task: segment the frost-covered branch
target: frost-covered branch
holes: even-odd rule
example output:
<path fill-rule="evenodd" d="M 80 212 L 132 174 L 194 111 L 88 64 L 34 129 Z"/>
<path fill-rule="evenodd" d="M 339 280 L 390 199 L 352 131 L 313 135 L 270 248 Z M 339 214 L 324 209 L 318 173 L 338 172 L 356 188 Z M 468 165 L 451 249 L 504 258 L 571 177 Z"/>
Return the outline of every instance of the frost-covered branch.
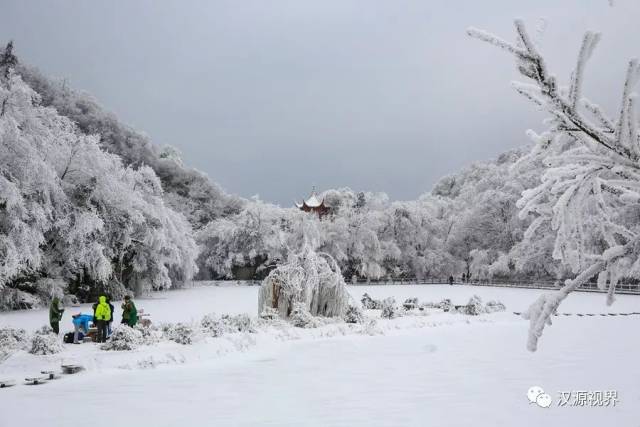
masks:
<path fill-rule="evenodd" d="M 527 159 L 537 159 L 547 167 L 537 186 L 524 191 L 518 203 L 522 220 L 532 216 L 533 220 L 525 235 L 525 241 L 537 237 L 537 230 L 545 224 L 555 232 L 554 257 L 570 268 L 576 278 L 567 281 L 561 290 L 555 294 L 544 295 L 525 313 L 530 322 L 528 349 L 535 351 L 540 336 L 561 302 L 580 285 L 597 277 L 599 286 L 608 289 L 607 303 L 612 304 L 616 285 L 622 277 L 640 278 L 638 235 L 640 228 L 637 212 L 640 199 L 640 145 L 634 88 L 640 78 L 640 67 L 637 60 L 630 60 L 623 86 L 621 107 L 617 119 L 612 119 L 597 105 L 583 97 L 583 84 L 586 66 L 601 38 L 599 33 L 586 32 L 567 88 L 560 87 L 553 75 L 548 72 L 545 60 L 531 40 L 522 21 L 515 20 L 517 43 L 511 44 L 488 33 L 472 28 L 467 31 L 470 36 L 492 44 L 515 56 L 519 73 L 530 81 L 514 83 L 514 89 L 551 114 L 550 128 L 542 134 L 528 133 L 536 143 Z"/>

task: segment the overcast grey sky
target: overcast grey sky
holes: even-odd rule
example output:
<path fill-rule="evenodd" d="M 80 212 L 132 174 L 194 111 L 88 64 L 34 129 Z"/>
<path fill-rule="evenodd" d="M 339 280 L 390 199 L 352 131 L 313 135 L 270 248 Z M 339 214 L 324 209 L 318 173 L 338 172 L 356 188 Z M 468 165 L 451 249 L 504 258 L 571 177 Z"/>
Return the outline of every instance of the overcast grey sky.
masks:
<path fill-rule="evenodd" d="M 412 199 L 429 190 L 439 178 L 477 160 L 491 159 L 504 150 L 528 143 L 523 131 L 532 127 L 540 130 L 542 116 L 508 86 L 516 75 L 511 57 L 464 35 L 471 24 L 513 40 L 512 18 L 523 17 L 534 30 L 543 18 L 545 30 L 539 34 L 541 48 L 549 54 L 550 66 L 565 81 L 574 62 L 584 29 L 602 30 L 604 37 L 587 74 L 586 94 L 605 106 L 616 109 L 628 58 L 640 55 L 640 1 L 618 0 L 612 9 L 607 0 L 393 1 L 350 0 L 286 1 L 56 1 L 0 0 L 0 40 L 14 39 L 18 56 L 50 76 L 67 79 L 74 88 L 88 91 L 124 121 L 150 135 L 156 144 L 172 144 L 181 150 L 186 163 L 203 171 L 229 191 L 246 197 L 257 194 L 266 200 L 286 205 L 307 194 L 313 184 L 322 189 L 348 186 L 356 190 L 386 191 L 392 199 Z"/>

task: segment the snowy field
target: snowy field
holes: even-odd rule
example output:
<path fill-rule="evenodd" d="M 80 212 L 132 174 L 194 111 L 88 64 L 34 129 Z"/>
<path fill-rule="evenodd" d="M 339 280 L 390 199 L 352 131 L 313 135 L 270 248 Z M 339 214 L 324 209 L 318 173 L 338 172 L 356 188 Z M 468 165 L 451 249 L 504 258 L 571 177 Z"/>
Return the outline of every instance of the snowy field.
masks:
<path fill-rule="evenodd" d="M 377 319 L 376 327 L 332 324 L 315 329 L 284 328 L 204 339 L 188 347 L 169 342 L 128 352 L 105 352 L 94 344 L 66 345 L 63 354 L 37 357 L 21 351 L 0 364 L 0 378 L 20 379 L 64 362 L 81 362 L 87 369 L 83 373 L 37 386 L 18 385 L 0 391 L 0 426 L 65 426 L 87 422 L 96 427 L 122 424 L 144 426 L 206 425 L 227 426 L 542 426 L 640 426 L 640 341 L 637 334 L 640 317 L 558 317 L 546 331 L 535 354 L 524 349 L 528 323 L 511 312 L 524 310 L 543 291 L 469 286 L 423 285 L 419 286 L 352 286 L 348 289 L 358 301 L 365 291 L 378 300 L 391 295 L 399 301 L 416 296 L 423 302 L 451 298 L 454 304 L 464 304 L 474 293 L 486 300 L 497 299 L 507 305 L 507 312 L 472 317 L 436 311 L 390 320 Z M 256 314 L 258 287 L 212 285 L 158 294 L 136 302 L 157 322 L 196 321 L 209 312 Z M 589 313 L 640 311 L 640 296 L 619 296 L 613 307 L 605 307 L 603 294 L 575 293 L 561 307 L 560 312 Z M 560 391 L 617 391 L 619 401 L 615 407 L 562 407 L 557 404 Z M 47 322 L 47 310 L 0 313 L 0 327 L 12 326 L 34 330 Z M 541 386 L 553 399 L 552 407 L 544 409 L 528 403 L 525 392 L 533 385 Z M 68 308 L 60 329 L 69 330 L 70 314 L 90 307 Z M 379 312 L 369 311 L 367 316 L 379 316 Z"/>

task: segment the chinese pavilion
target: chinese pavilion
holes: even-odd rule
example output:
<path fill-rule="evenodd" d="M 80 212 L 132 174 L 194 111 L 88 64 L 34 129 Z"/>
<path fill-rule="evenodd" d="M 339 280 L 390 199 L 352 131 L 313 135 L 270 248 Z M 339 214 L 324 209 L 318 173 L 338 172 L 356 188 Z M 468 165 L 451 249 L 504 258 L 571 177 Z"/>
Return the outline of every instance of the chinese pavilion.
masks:
<path fill-rule="evenodd" d="M 324 202 L 324 197 L 321 201 L 318 197 L 314 189 L 311 194 L 309 198 L 305 200 L 301 203 L 295 203 L 297 208 L 305 212 L 313 212 L 317 214 L 321 218 L 329 213 L 329 209 Z"/>

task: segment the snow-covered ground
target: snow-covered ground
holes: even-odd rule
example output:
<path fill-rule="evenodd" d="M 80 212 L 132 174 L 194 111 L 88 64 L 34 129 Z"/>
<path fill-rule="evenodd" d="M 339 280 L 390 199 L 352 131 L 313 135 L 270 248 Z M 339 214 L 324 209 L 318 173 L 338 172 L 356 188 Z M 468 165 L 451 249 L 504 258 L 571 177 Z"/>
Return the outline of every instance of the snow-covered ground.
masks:
<path fill-rule="evenodd" d="M 255 425 L 292 426 L 446 426 L 547 425 L 581 426 L 602 425 L 637 426 L 640 419 L 640 342 L 637 335 L 640 317 L 557 317 L 541 339 L 539 351 L 533 354 L 525 350 L 528 323 L 511 312 L 524 310 L 543 291 L 465 286 L 428 285 L 424 286 L 351 286 L 349 290 L 358 301 L 364 292 L 378 299 L 394 295 L 398 301 L 414 296 L 425 302 L 451 298 L 455 304 L 464 304 L 474 294 L 506 303 L 507 312 L 472 317 L 435 311 L 391 320 L 378 319 L 375 328 L 332 323 L 317 329 L 279 328 L 263 329 L 257 334 L 234 334 L 204 339 L 189 347 L 167 342 L 129 352 L 100 351 L 95 344 L 67 345 L 61 354 L 37 357 L 21 351 L 0 364 L 0 378 L 19 378 L 75 360 L 88 367 L 83 373 L 37 386 L 20 385 L 0 391 L 0 426 L 66 426 L 85 421 L 96 427 L 123 424 L 163 426 L 186 425 L 246 426 Z M 257 314 L 257 286 L 206 286 L 164 293 L 136 301 L 155 321 L 196 321 L 209 312 Z M 561 307 L 560 312 L 587 313 L 640 311 L 640 296 L 619 296 L 613 307 L 605 307 L 603 294 L 574 293 Z M 620 402 L 614 407 L 559 407 L 557 403 L 560 391 L 617 391 Z M 0 313 L 0 327 L 11 326 L 34 330 L 47 322 L 47 310 Z M 528 403 L 525 392 L 530 386 L 539 385 L 554 398 L 551 408 L 544 409 Z M 62 323 L 69 322 L 69 315 L 89 307 L 68 308 Z"/>

